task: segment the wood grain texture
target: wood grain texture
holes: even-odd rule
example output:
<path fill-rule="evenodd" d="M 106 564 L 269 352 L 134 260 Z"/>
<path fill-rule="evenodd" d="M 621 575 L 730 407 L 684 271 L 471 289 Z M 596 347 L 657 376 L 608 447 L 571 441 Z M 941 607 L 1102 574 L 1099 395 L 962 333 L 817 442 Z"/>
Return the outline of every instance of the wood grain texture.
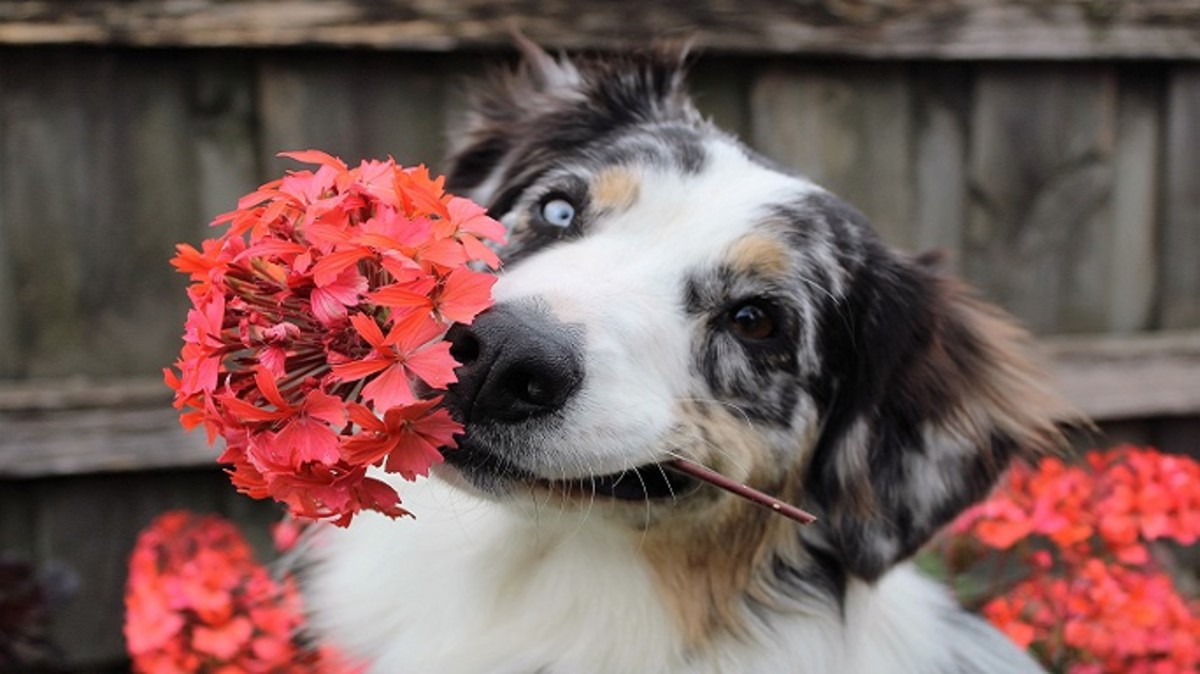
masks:
<path fill-rule="evenodd" d="M 192 244 L 199 245 L 200 238 L 212 236 L 205 225 L 219 214 L 232 210 L 236 205 L 238 198 L 266 180 L 277 176 L 265 174 L 260 165 L 259 122 L 255 98 L 256 86 L 253 55 L 245 52 L 231 51 L 210 53 L 195 57 L 189 64 L 191 124 L 190 137 L 163 139 L 168 146 L 182 145 L 191 147 L 194 154 L 194 181 L 200 218 Z"/>
<path fill-rule="evenodd" d="M 1134 337 L 1061 337 L 1045 340 L 1041 344 L 1051 370 L 1065 395 L 1095 420 L 1106 421 L 1175 416 L 1200 416 L 1200 333 L 1193 331 L 1177 332 L 1144 334 Z"/>
<path fill-rule="evenodd" d="M 258 72 L 258 108 L 261 125 L 261 163 L 272 176 L 297 165 L 293 162 L 275 157 L 281 151 L 319 148 L 356 165 L 361 159 L 393 157 L 404 166 L 425 163 L 435 169 L 446 152 L 447 97 L 461 70 L 451 76 L 446 70 L 446 60 L 427 56 L 368 53 L 304 53 L 269 55 L 262 59 Z"/>
<path fill-rule="evenodd" d="M 916 216 L 911 91 L 905 65 L 893 64 L 824 65 L 791 63 L 769 66 L 755 82 L 751 98 L 753 145 L 772 159 L 803 174 L 860 209 L 889 243 L 906 248 L 914 248 Z"/>
<path fill-rule="evenodd" d="M 1107 286 L 1104 299 L 1107 305 L 1106 331 L 1119 334 L 1140 332 L 1154 328 L 1158 270 L 1161 262 L 1157 245 L 1159 232 L 1160 162 L 1162 157 L 1160 112 L 1162 68 L 1134 66 L 1121 70 L 1115 147 L 1113 160 L 1114 182 L 1109 221 L 1111 244 L 1105 279 Z"/>
<path fill-rule="evenodd" d="M 1162 290 L 1160 324 L 1168 328 L 1200 327 L 1200 68 L 1176 66 L 1172 70 L 1168 78 L 1163 215 L 1161 283 Z"/>
<path fill-rule="evenodd" d="M 915 251 L 938 249 L 947 252 L 947 269 L 958 272 L 961 266 L 964 224 L 966 220 L 968 121 L 971 75 L 968 69 L 955 65 L 925 64 L 914 68 L 911 77 L 913 112 L 914 153 L 912 170 L 915 176 L 915 207 L 910 228 L 909 243 Z"/>
<path fill-rule="evenodd" d="M 1112 251 L 1111 216 L 1118 90 L 1115 71 L 1108 67 L 1072 65 L 1034 68 L 1025 64 L 984 67 L 978 72 L 971 123 L 970 190 L 963 265 L 964 274 L 992 300 L 1011 311 L 1038 333 L 1103 331 L 1109 324 L 1108 281 Z"/>
<path fill-rule="evenodd" d="M 0 378 L 34 377 L 148 375 L 170 361 L 176 351 L 186 304 L 185 282 L 167 263 L 177 241 L 199 241 L 219 201 L 227 211 L 236 197 L 258 183 L 239 148 L 252 145 L 253 120 L 242 110 L 225 111 L 196 91 L 196 83 L 209 74 L 208 66 L 181 52 L 164 53 L 150 60 L 128 52 L 73 50 L 14 50 L 0 61 L 6 92 L 0 104 L 0 175 L 3 181 L 0 218 L 4 223 L 3 271 L 10 286 L 13 356 L 0 361 Z M 221 139 L 231 125 L 242 128 L 233 141 Z M 250 79 L 237 85 L 250 92 Z"/>
<path fill-rule="evenodd" d="M 75 379 L 4 383 L 0 388 L 0 474 L 0 479 L 149 470 L 161 468 L 212 467 L 221 448 L 209 446 L 202 430 L 187 434 L 179 424 L 178 413 L 170 404 L 171 393 L 159 379 L 138 379 L 85 380 Z"/>
<path fill-rule="evenodd" d="M 87 111 L 96 109 L 96 102 L 87 94 L 102 86 L 113 59 L 104 55 L 79 64 L 63 54 L 21 52 L 0 63 L 5 90 L 0 109 L 3 146 L 0 150 L 5 199 L 0 203 L 6 247 L 0 253 L 5 254 L 16 301 L 11 330 L 16 331 L 17 355 L 2 376 L 25 376 L 53 357 L 68 369 L 84 364 L 74 353 L 86 337 L 83 317 L 78 311 L 76 299 L 83 290 L 82 270 L 75 264 L 81 253 L 77 224 L 86 220 L 91 210 L 88 182 L 94 179 L 86 158 L 99 151 L 103 140 L 95 133 Z"/>
<path fill-rule="evenodd" d="M 0 438 L 0 478 L 34 477 L 48 474 L 67 475 L 212 465 L 220 452 L 220 448 L 207 446 L 202 430 L 188 435 L 179 427 L 178 414 L 168 405 L 154 407 L 72 409 L 68 410 L 16 413 L 0 412 L 0 422 L 6 430 Z"/>
<path fill-rule="evenodd" d="M 12 257 L 7 251 L 13 250 L 13 244 L 9 241 L 7 231 L 12 225 L 8 224 L 6 209 L 0 207 L 0 317 L 17 317 L 17 289 Z M 18 371 L 20 360 L 17 331 L 17 320 L 0 320 L 0 376 Z M 7 200 L 8 185 L 6 163 L 0 160 L 0 205 Z M 0 66 L 0 102 L 7 98 L 7 76 L 4 68 Z M 7 132 L 6 125 L 0 122 L 0 157 L 3 157 L 3 150 L 7 145 Z M 0 103 L 0 120 L 3 120 L 3 105 Z"/>
<path fill-rule="evenodd" d="M 1032 3 L 1021 0 L 938 0 L 930 3 L 907 0 L 822 0 L 781 4 L 770 0 L 724 0 L 709 3 L 582 0 L 458 0 L 446 2 L 355 2 L 351 0 L 199 0 L 189 3 L 116 0 L 71 1 L 46 0 L 0 4 L 0 43 L 25 44 L 75 43 L 150 46 L 331 46 L 443 51 L 455 49 L 509 46 L 512 26 L 518 26 L 536 41 L 556 48 L 635 47 L 659 36 L 691 36 L 705 49 L 754 53 L 826 54 L 876 58 L 1200 58 L 1200 7 L 1188 0 L 1063 0 L 1053 3 Z"/>

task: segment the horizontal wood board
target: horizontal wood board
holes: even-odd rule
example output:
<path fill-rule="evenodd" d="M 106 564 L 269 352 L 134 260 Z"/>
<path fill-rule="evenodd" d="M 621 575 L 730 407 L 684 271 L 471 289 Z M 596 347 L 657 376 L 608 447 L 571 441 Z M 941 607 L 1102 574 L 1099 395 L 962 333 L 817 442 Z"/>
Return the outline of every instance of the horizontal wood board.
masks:
<path fill-rule="evenodd" d="M 654 39 L 680 37 L 712 51 L 759 54 L 795 54 L 866 58 L 994 59 L 1200 58 L 1200 6 L 1189 0 L 1060 0 L 1051 3 L 1022 0 L 875 0 L 820 0 L 786 3 L 769 0 L 720 0 L 716 2 L 605 0 L 460 0 L 429 2 L 326 0 L 197 0 L 189 2 L 156 2 L 149 0 L 32 0 L 0 4 L 0 44 L 76 44 L 211 47 L 352 47 L 420 51 L 508 48 L 514 28 L 551 47 L 609 49 L 642 45 Z"/>

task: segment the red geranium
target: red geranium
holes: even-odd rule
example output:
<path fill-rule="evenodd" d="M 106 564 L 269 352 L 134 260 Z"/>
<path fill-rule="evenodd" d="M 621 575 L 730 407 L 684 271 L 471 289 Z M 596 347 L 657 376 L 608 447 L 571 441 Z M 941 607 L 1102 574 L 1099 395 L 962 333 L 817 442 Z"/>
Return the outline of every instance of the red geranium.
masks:
<path fill-rule="evenodd" d="M 310 674 L 346 674 L 357 671 L 330 648 L 311 649 L 300 643 L 297 633 L 304 620 L 298 592 L 290 577 L 277 582 L 255 561 L 249 546 L 231 523 L 216 516 L 199 516 L 179 510 L 162 515 L 141 533 L 130 560 L 130 572 L 125 596 L 126 612 L 124 631 L 134 671 L 152 673 L 236 672 Z"/>
<path fill-rule="evenodd" d="M 189 311 L 180 359 L 164 373 L 185 427 L 205 426 L 211 443 L 219 435 L 227 445 L 219 460 L 232 465 L 231 478 L 239 490 L 256 498 L 275 498 L 300 517 L 329 520 L 344 527 L 359 510 L 375 510 L 393 517 L 407 514 L 392 487 L 366 475 L 371 464 L 413 480 L 442 458 L 439 449 L 452 449 L 460 429 L 432 394 L 454 382 L 455 362 L 443 337 L 451 322 L 468 323 L 491 303 L 490 290 L 496 277 L 467 267 L 474 260 L 495 268 L 499 261 L 483 241 L 501 242 L 504 228 L 472 202 L 443 193 L 442 178 L 433 179 L 423 167 L 401 168 L 392 161 L 365 161 L 353 170 L 337 158 L 312 150 L 283 156 L 320 166 L 314 171 L 296 171 L 240 199 L 237 209 L 213 221 L 230 226 L 223 236 L 203 242 L 200 249 L 181 243 L 172 264 L 191 278 Z"/>
<path fill-rule="evenodd" d="M 1107 672 L 1195 672 L 1200 666 L 1200 602 L 1180 596 L 1160 559 L 1170 552 L 1159 544 L 1160 540 L 1189 546 L 1200 538 L 1200 465 L 1192 459 L 1126 446 L 1104 452 L 1090 451 L 1082 464 L 1070 465 L 1056 458 L 1044 458 L 1035 466 L 1015 465 L 997 491 L 986 501 L 966 511 L 949 529 L 960 537 L 943 541 L 941 548 L 951 568 L 965 569 L 964 551 L 978 545 L 977 554 L 992 550 L 989 575 L 998 579 L 1015 566 L 1024 572 L 982 604 L 982 613 L 1020 646 L 1031 648 L 1049 669 L 1080 674 Z"/>

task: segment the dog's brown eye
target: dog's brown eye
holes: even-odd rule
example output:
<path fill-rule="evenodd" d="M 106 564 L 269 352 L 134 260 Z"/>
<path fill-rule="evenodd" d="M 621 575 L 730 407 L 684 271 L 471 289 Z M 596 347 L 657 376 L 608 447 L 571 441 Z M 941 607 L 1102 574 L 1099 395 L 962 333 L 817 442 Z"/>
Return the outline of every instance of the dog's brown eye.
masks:
<path fill-rule="evenodd" d="M 773 336 L 776 328 L 774 320 L 770 312 L 758 303 L 747 303 L 735 307 L 729 314 L 730 324 L 737 337 L 748 340 L 764 340 Z"/>

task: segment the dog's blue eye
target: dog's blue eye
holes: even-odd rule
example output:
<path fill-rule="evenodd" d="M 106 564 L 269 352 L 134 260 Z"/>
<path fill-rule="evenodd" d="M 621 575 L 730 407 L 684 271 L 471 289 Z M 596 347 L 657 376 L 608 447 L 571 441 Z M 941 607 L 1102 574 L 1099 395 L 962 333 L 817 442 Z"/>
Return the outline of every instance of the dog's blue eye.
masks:
<path fill-rule="evenodd" d="M 548 224 L 563 228 L 568 228 L 573 224 L 575 216 L 575 208 L 571 203 L 564 199 L 560 198 L 556 198 L 546 201 L 541 208 L 541 217 Z"/>

